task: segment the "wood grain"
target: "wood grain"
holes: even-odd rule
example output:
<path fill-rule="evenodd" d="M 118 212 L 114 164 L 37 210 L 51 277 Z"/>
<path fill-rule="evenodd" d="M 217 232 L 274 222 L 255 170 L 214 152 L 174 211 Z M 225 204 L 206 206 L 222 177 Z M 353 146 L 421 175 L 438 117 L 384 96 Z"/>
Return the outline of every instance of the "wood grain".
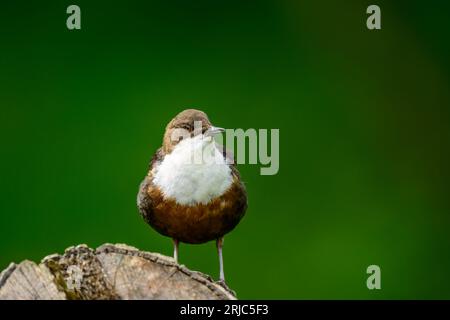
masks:
<path fill-rule="evenodd" d="M 85 245 L 80 245 L 66 249 L 64 255 L 54 254 L 46 257 L 38 264 L 27 260 L 17 264 L 12 263 L 9 267 L 0 273 L 0 299 L 19 300 L 106 300 L 121 299 L 125 300 L 138 299 L 173 299 L 232 300 L 236 299 L 234 292 L 229 289 L 224 285 L 215 282 L 208 276 L 199 272 L 192 271 L 183 266 L 178 264 L 171 258 L 157 253 L 145 252 L 123 244 L 105 244 L 96 249 L 92 249 Z"/>

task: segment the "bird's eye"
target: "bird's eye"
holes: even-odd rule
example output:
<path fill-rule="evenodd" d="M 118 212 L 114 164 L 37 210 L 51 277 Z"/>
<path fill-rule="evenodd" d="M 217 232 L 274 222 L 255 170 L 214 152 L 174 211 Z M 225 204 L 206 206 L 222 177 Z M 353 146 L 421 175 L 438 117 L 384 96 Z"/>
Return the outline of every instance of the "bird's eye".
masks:
<path fill-rule="evenodd" d="M 188 124 L 183 124 L 179 126 L 179 128 L 189 131 L 191 131 L 191 126 Z"/>

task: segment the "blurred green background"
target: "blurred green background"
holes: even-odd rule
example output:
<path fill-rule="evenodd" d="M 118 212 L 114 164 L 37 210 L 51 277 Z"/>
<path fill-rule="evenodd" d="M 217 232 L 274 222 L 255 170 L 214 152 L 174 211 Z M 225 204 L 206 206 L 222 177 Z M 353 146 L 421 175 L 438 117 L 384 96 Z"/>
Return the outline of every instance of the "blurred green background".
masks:
<path fill-rule="evenodd" d="M 366 27 L 368 1 L 313 1 L 161 0 L 157 1 L 75 1 L 82 11 L 82 30 L 73 32 L 66 29 L 66 9 L 73 1 L 3 1 L 0 6 L 0 104 L 1 108 L 0 269 L 24 259 L 40 260 L 44 256 L 82 242 L 94 247 L 104 243 L 126 243 L 145 250 L 172 255 L 172 241 L 154 232 L 139 216 L 135 202 L 138 185 L 145 175 L 149 159 L 161 143 L 164 126 L 176 113 L 190 106 L 206 111 L 215 125 L 230 128 L 280 128 L 280 172 L 274 176 L 260 176 L 260 165 L 239 165 L 249 193 L 249 210 L 239 226 L 226 238 L 224 248 L 225 270 L 229 286 L 236 290 L 239 298 L 259 299 L 418 298 L 450 298 L 450 203 L 449 199 L 450 127 L 450 5 L 441 1 L 375 1 L 382 9 L 382 31 L 369 31 Z M 218 264 L 214 243 L 202 245 L 181 245 L 180 259 L 187 267 L 217 276 Z M 382 269 L 382 290 L 369 291 L 366 286 L 366 268 L 375 263 Z"/>

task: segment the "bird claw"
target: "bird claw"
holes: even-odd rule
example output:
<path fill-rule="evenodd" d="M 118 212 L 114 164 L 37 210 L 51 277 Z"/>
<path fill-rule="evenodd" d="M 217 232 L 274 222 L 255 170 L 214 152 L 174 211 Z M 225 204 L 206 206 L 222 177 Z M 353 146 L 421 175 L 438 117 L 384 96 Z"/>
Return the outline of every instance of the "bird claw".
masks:
<path fill-rule="evenodd" d="M 236 297 L 236 292 L 229 288 L 225 281 L 226 280 L 219 280 L 215 282 L 215 283 L 219 285 L 234 296 Z"/>

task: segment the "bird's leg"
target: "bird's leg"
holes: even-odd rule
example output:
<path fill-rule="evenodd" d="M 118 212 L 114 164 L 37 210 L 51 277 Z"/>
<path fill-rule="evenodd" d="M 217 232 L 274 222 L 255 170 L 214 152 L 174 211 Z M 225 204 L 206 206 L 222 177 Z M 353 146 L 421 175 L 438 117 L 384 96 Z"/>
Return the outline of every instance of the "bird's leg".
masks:
<path fill-rule="evenodd" d="M 177 239 L 173 239 L 174 249 L 174 259 L 177 264 L 178 262 L 178 253 L 179 241 Z"/>
<path fill-rule="evenodd" d="M 223 264 L 223 257 L 222 253 L 223 241 L 223 237 L 217 239 L 216 243 L 219 257 L 219 261 L 220 271 L 219 281 L 225 283 L 224 269 Z"/>

